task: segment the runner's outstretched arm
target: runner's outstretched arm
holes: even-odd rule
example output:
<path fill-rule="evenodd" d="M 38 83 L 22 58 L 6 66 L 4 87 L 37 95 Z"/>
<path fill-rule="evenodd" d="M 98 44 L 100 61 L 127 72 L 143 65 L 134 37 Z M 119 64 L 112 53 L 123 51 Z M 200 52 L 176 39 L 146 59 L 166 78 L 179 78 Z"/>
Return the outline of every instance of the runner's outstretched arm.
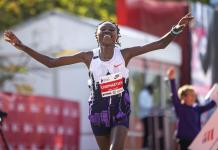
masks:
<path fill-rule="evenodd" d="M 5 32 L 4 33 L 4 40 L 8 42 L 18 49 L 23 51 L 36 60 L 41 63 L 50 68 L 66 65 L 77 63 L 81 63 L 80 62 L 84 63 L 88 66 L 91 57 L 91 53 L 89 52 L 80 52 L 74 55 L 70 56 L 66 56 L 58 58 L 52 58 L 42 54 L 23 44 L 13 32 L 7 31 Z"/>
<path fill-rule="evenodd" d="M 181 33 L 186 26 L 188 26 L 188 25 L 193 18 L 194 17 L 190 14 L 192 13 L 188 13 L 188 14 L 181 18 L 177 25 L 172 28 L 170 32 L 167 33 L 162 37 L 158 40 L 151 43 L 147 44 L 143 46 L 138 46 L 124 49 L 122 52 L 123 55 L 127 63 L 130 59 L 134 57 L 151 51 L 160 49 L 164 49 L 175 37 Z"/>

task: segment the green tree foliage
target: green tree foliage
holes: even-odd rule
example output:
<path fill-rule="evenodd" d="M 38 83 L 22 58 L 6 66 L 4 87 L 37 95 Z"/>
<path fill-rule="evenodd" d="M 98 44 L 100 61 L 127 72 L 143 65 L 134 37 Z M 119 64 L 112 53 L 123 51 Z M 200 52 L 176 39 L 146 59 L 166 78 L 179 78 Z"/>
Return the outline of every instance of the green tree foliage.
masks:
<path fill-rule="evenodd" d="M 65 11 L 77 15 L 93 18 L 101 20 L 107 20 L 116 21 L 115 12 L 115 0 L 0 0 L 0 32 L 5 30 L 28 19 L 46 11 L 57 9 L 60 11 Z M 28 68 L 23 65 L 7 64 L 3 64 L 3 62 L 7 62 L 7 58 L 0 58 L 0 89 L 6 80 L 13 80 L 15 73 L 26 73 Z M 26 91 L 32 91 L 29 85 L 27 86 L 22 84 L 18 86 L 18 91 L 23 91 L 23 86 Z"/>
<path fill-rule="evenodd" d="M 115 12 L 115 0 L 0 0 L 0 31 L 4 30 L 27 19 L 37 15 L 45 11 L 56 9 L 69 12 L 70 13 L 78 15 L 83 16 L 94 18 L 101 20 L 109 20 L 116 21 Z"/>

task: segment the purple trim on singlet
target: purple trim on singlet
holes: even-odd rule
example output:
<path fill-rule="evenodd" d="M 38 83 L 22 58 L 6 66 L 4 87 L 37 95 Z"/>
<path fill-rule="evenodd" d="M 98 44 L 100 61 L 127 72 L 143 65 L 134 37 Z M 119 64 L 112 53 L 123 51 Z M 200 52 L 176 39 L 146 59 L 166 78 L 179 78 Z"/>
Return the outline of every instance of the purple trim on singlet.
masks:
<path fill-rule="evenodd" d="M 106 135 L 110 133 L 111 128 L 118 125 L 122 125 L 128 128 L 129 126 L 129 116 L 131 111 L 130 108 L 130 98 L 127 90 L 122 93 L 123 94 L 122 96 L 120 95 L 112 96 L 111 98 L 112 102 L 110 105 L 110 97 L 95 99 L 95 100 L 91 97 L 90 96 L 89 105 L 89 118 L 93 132 L 96 135 Z"/>
<path fill-rule="evenodd" d="M 127 104 L 125 105 L 130 104 L 130 97 L 128 93 L 129 92 L 125 92 L 124 97 L 124 102 Z"/>

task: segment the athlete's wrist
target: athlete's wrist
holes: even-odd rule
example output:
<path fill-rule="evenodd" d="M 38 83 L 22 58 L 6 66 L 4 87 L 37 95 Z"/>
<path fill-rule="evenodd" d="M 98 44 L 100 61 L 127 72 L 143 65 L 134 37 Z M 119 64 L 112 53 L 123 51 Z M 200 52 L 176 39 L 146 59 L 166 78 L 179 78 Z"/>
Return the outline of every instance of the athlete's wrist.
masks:
<path fill-rule="evenodd" d="M 182 33 L 183 32 L 183 28 L 179 25 L 178 24 L 174 26 L 173 26 L 170 32 L 172 34 L 170 35 L 176 36 Z"/>

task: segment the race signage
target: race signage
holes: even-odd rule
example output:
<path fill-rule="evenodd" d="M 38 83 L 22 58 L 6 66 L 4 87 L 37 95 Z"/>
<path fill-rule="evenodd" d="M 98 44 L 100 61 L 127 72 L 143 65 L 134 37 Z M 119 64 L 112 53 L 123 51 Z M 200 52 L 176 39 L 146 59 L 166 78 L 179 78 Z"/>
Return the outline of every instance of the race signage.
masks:
<path fill-rule="evenodd" d="M 123 86 L 123 78 L 121 74 L 119 73 L 114 73 L 116 74 L 112 74 L 102 77 L 99 82 L 100 86 L 100 90 L 101 90 L 102 97 L 106 97 L 116 95 L 122 93 L 124 91 Z"/>

